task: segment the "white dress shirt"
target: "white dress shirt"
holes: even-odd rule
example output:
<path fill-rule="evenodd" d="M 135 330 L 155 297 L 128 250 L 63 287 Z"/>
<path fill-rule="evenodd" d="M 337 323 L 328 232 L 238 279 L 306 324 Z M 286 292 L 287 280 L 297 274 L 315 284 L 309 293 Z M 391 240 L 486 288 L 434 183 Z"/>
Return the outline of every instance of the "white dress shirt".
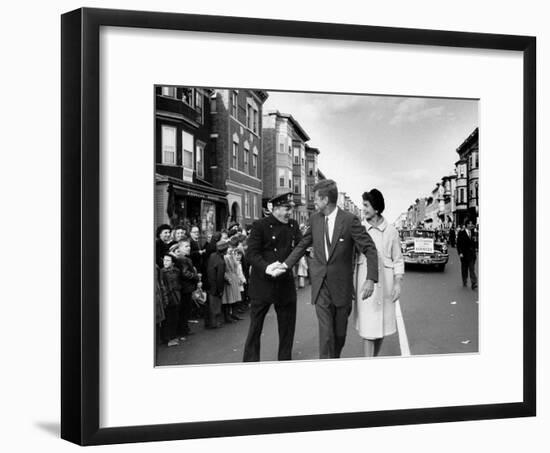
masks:
<path fill-rule="evenodd" d="M 335 222 L 339 208 L 337 206 L 329 216 L 328 214 L 328 231 L 331 244 L 332 246 L 334 238 L 333 237 Z M 328 260 L 329 254 L 329 250 L 327 245 L 326 240 L 324 240 L 325 248 L 325 255 Z"/>

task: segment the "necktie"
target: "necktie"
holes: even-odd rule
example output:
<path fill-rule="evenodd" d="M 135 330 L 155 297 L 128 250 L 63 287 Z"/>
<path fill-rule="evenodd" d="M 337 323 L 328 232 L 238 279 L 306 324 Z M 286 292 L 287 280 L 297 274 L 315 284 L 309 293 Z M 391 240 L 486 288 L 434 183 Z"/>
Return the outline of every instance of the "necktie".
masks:
<path fill-rule="evenodd" d="M 328 220 L 329 220 L 327 216 L 325 218 L 325 239 L 327 247 L 327 248 L 330 252 L 331 243 L 329 235 L 329 229 Z"/>

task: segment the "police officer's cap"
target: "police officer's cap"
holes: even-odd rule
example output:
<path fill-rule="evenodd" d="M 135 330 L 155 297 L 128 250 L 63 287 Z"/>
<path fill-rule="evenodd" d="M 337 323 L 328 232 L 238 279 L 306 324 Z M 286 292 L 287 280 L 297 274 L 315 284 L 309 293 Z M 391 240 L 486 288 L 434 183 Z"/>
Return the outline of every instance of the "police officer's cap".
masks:
<path fill-rule="evenodd" d="M 294 207 L 294 203 L 293 194 L 292 192 L 287 192 L 287 193 L 279 195 L 269 200 L 269 203 L 271 203 L 273 207 L 283 206 L 288 207 Z"/>

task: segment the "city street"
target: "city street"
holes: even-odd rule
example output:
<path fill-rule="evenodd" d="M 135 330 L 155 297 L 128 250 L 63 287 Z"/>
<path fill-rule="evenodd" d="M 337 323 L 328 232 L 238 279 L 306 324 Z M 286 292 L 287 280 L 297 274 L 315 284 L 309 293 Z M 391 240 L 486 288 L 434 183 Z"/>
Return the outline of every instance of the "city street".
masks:
<path fill-rule="evenodd" d="M 430 354 L 470 353 L 478 351 L 478 292 L 461 286 L 460 262 L 455 248 L 449 248 L 450 258 L 444 272 L 423 267 L 407 267 L 399 306 L 402 313 L 402 324 L 398 318 L 399 332 L 385 339 L 381 351 L 381 356 L 413 355 Z M 205 330 L 201 324 L 191 324 L 191 329 L 196 333 L 178 346 L 169 348 L 163 345 L 158 348 L 157 366 L 242 362 L 244 343 L 248 328 L 248 313 L 244 313 L 242 320 L 215 330 Z M 310 303 L 310 285 L 298 291 L 297 323 L 293 356 L 294 360 L 318 359 L 317 320 L 314 307 Z M 261 361 L 276 361 L 278 343 L 276 315 L 272 307 L 266 317 L 262 339 Z M 342 355 L 346 358 L 362 356 L 362 340 L 357 334 L 353 325 L 351 314 L 346 343 Z"/>

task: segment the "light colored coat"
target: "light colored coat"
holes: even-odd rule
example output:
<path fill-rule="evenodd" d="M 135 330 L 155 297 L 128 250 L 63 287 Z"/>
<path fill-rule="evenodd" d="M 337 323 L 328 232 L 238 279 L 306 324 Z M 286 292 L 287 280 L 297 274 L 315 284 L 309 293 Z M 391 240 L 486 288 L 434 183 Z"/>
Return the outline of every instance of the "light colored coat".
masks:
<path fill-rule="evenodd" d="M 373 296 L 363 301 L 361 296 L 362 284 L 368 271 L 367 262 L 363 255 L 358 257 L 355 274 L 356 296 L 354 304 L 354 311 L 355 325 L 360 336 L 367 339 L 376 339 L 393 334 L 396 330 L 395 304 L 392 300 L 392 293 L 395 275 L 404 274 L 404 263 L 398 231 L 384 219 L 381 224 L 375 227 L 365 222 L 364 224 L 369 234 L 375 243 L 378 254 L 378 269 L 379 281 L 375 285 Z"/>

